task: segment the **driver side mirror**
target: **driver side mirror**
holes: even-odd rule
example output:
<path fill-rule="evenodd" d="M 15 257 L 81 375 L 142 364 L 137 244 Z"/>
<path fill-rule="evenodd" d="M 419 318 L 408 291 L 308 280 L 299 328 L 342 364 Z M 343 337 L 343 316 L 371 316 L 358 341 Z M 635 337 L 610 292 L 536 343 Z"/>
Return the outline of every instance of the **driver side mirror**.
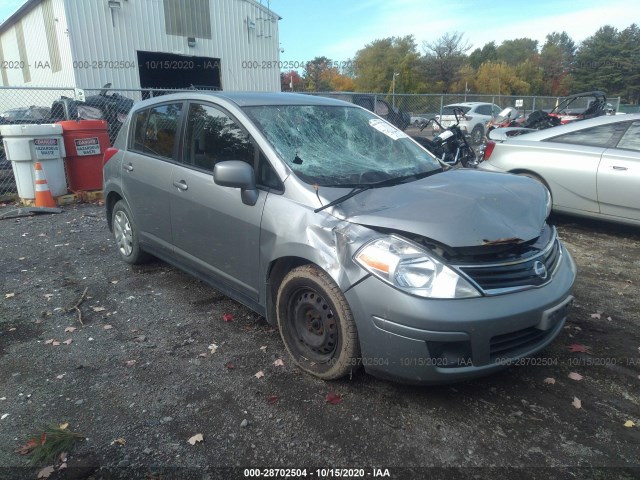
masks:
<path fill-rule="evenodd" d="M 231 160 L 218 163 L 214 166 L 213 176 L 214 182 L 218 185 L 226 187 L 241 188 L 241 198 L 243 203 L 250 206 L 255 205 L 259 197 L 259 193 L 256 187 L 255 174 L 253 167 L 244 161 Z"/>

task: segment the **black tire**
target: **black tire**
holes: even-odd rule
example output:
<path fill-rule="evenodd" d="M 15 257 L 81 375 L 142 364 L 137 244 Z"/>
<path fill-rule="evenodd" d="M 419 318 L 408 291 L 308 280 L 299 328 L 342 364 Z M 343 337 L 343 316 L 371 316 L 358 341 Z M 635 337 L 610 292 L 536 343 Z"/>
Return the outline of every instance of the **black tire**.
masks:
<path fill-rule="evenodd" d="M 482 125 L 476 125 L 472 131 L 470 137 L 471 137 L 471 141 L 473 145 L 477 145 L 481 143 L 483 139 L 484 135 L 484 129 Z"/>
<path fill-rule="evenodd" d="M 138 232 L 129 208 L 127 204 L 124 200 L 119 200 L 114 206 L 112 214 L 112 229 L 118 250 L 121 259 L 130 264 L 136 265 L 148 262 L 152 257 L 142 250 L 139 243 Z"/>
<path fill-rule="evenodd" d="M 285 276 L 279 287 L 276 302 L 278 327 L 286 349 L 293 360 L 303 370 L 321 379 L 330 380 L 342 377 L 358 368 L 360 352 L 357 330 L 350 307 L 340 289 L 326 272 L 314 265 L 303 265 L 292 270 Z"/>

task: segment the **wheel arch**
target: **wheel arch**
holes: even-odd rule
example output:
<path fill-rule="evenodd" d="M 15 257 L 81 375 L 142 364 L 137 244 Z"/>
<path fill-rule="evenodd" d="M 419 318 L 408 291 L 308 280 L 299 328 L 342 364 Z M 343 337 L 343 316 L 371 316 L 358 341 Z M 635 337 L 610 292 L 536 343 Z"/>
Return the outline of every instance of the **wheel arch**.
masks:
<path fill-rule="evenodd" d="M 278 289 L 280 284 L 286 275 L 293 269 L 300 266 L 308 264 L 314 265 L 323 270 L 319 265 L 308 259 L 296 256 L 286 256 L 273 260 L 269 265 L 267 270 L 266 285 L 266 316 L 267 322 L 273 325 L 277 324 L 276 313 L 276 298 Z"/>
<path fill-rule="evenodd" d="M 124 199 L 119 193 L 115 191 L 110 191 L 105 199 L 106 217 L 108 225 L 110 231 L 112 231 L 112 218 L 113 210 L 115 205 L 118 201 Z"/>
<path fill-rule="evenodd" d="M 550 187 L 547 181 L 539 174 L 530 170 L 521 168 L 517 168 L 509 171 L 509 173 L 520 175 L 530 176 L 539 181 L 545 186 L 552 196 L 553 200 L 553 192 Z"/>

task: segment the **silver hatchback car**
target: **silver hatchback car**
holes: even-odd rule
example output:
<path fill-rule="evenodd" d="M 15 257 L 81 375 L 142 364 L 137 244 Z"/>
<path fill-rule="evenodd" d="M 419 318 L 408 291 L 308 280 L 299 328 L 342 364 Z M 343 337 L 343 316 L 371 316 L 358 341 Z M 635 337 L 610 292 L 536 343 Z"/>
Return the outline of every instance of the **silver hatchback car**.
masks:
<path fill-rule="evenodd" d="M 552 341 L 562 329 L 571 302 L 576 266 L 547 220 L 551 202 L 545 188 L 531 179 L 464 169 L 448 169 L 404 133 L 363 108 L 337 100 L 296 94 L 222 93 L 184 92 L 143 101 L 134 106 L 113 147 L 105 153 L 104 188 L 107 218 L 122 259 L 134 265 L 154 255 L 198 277 L 277 324 L 286 349 L 300 368 L 322 379 L 336 379 L 362 366 L 371 374 L 417 384 L 441 383 L 469 379 L 502 369 L 519 358 L 536 353 Z"/>

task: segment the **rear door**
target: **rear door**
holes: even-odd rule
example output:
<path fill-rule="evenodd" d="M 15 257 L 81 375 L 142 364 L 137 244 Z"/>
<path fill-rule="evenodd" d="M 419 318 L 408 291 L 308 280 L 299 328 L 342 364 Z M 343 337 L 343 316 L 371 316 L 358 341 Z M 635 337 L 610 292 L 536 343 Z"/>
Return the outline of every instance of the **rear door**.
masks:
<path fill-rule="evenodd" d="M 230 114 L 216 105 L 195 103 L 189 105 L 182 150 L 182 163 L 173 170 L 172 179 L 173 189 L 170 197 L 173 239 L 177 254 L 193 269 L 220 282 L 241 296 L 254 302 L 258 300 L 260 223 L 267 192 L 260 191 L 257 203 L 251 206 L 243 204 L 239 189 L 219 186 L 215 183 L 212 175 L 215 164 L 227 160 L 240 160 L 255 165 L 258 158 L 257 148 L 248 134 Z"/>
<path fill-rule="evenodd" d="M 608 149 L 604 152 L 598 171 L 598 197 L 600 205 L 601 213 L 631 219 L 640 220 L 640 121 L 626 122 L 620 125 L 627 127 L 615 148 Z"/>
<path fill-rule="evenodd" d="M 181 102 L 158 105 L 136 112 L 132 121 L 131 135 L 129 139 L 129 147 L 124 155 L 121 165 L 123 193 L 139 230 L 142 243 L 153 247 L 161 253 L 171 252 L 172 237 L 169 204 L 169 196 L 172 191 L 172 174 L 178 152 L 177 132 L 179 128 L 183 106 Z"/>

